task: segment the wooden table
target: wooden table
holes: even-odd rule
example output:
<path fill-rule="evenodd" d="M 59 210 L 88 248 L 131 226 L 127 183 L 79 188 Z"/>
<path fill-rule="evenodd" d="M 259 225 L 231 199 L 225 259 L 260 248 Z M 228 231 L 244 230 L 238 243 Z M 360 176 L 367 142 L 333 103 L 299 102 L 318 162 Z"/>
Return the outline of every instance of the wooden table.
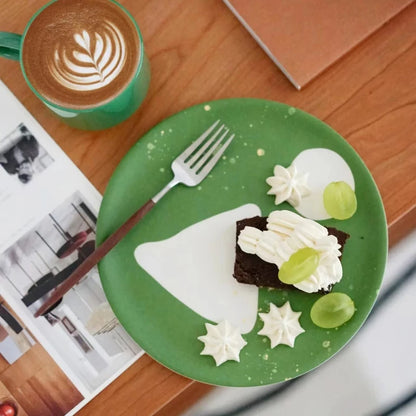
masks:
<path fill-rule="evenodd" d="M 371 171 L 380 190 L 386 210 L 391 245 L 416 227 L 416 83 L 415 79 L 416 57 L 416 3 L 410 6 L 300 92 L 296 91 L 224 5 L 220 0 L 194 0 L 187 2 L 176 0 L 120 0 L 136 18 L 142 30 L 148 55 L 152 66 L 151 88 L 144 104 L 130 119 L 119 126 L 104 132 L 94 133 L 72 130 L 51 116 L 30 91 L 15 63 L 1 60 L 0 77 L 80 168 L 99 191 L 103 192 L 114 169 L 135 141 L 153 126 L 165 118 L 189 106 L 205 101 L 230 97 L 253 97 L 269 99 L 289 104 L 313 114 L 333 127 L 356 149 Z M 123 374 L 78 414 L 87 416 L 110 414 L 114 416 L 151 415 L 175 415 L 209 388 L 175 374 L 145 356 Z M 34 0 L 30 2 L 3 0 L 0 15 L 0 29 L 21 33 L 29 17 L 47 0 Z"/>

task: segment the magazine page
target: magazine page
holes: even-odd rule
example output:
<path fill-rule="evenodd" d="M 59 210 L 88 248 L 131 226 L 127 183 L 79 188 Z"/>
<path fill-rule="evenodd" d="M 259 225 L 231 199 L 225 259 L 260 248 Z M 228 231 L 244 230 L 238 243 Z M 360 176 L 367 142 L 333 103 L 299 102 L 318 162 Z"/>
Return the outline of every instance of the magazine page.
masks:
<path fill-rule="evenodd" d="M 19 409 L 19 414 L 50 416 L 72 415 L 144 353 L 120 325 L 105 297 L 96 268 L 91 271 L 42 317 L 34 318 L 33 314 L 56 286 L 63 282 L 94 249 L 96 224 L 101 195 L 0 80 L 0 349 L 0 388 L 2 396 L 14 400 Z"/>

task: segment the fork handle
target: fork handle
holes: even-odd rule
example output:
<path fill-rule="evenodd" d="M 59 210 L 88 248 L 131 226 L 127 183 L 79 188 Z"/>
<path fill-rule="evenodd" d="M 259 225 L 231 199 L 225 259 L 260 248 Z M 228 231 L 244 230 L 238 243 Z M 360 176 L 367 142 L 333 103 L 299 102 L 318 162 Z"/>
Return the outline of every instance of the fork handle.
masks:
<path fill-rule="evenodd" d="M 122 225 L 112 234 L 98 247 L 79 265 L 69 277 L 54 290 L 48 300 L 35 312 L 34 316 L 36 317 L 40 316 L 53 305 L 76 284 L 81 280 L 83 276 L 89 272 L 118 242 L 120 242 L 133 227 L 152 209 L 157 201 L 150 199 L 138 210 Z"/>

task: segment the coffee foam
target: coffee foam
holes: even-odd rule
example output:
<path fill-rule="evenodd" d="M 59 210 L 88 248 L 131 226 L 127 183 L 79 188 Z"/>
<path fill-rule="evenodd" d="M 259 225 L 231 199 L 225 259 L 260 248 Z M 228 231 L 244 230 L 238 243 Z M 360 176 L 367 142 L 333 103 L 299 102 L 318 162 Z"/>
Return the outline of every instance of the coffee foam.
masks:
<path fill-rule="evenodd" d="M 123 36 L 119 29 L 110 22 L 104 22 L 102 33 L 94 32 L 91 37 L 87 30 L 74 34 L 74 40 L 80 48 L 71 50 L 63 45 L 60 49 L 56 49 L 52 59 L 49 64 L 49 71 L 58 83 L 69 89 L 80 91 L 91 91 L 104 87 L 114 80 L 121 72 L 125 63 L 126 57 L 126 48 Z"/>
<path fill-rule="evenodd" d="M 131 80 L 137 68 L 139 59 L 139 40 L 134 24 L 123 10 L 108 0 L 58 0 L 43 11 L 32 23 L 25 38 L 23 49 L 23 65 L 29 80 L 38 92 L 52 102 L 71 108 L 84 108 L 96 106 L 109 101 L 121 91 Z"/>

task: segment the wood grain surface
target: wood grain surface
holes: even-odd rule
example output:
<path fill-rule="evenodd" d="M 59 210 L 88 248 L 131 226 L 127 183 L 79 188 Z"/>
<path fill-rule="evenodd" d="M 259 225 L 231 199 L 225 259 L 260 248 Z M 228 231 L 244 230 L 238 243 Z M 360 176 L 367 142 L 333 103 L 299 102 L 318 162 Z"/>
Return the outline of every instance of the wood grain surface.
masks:
<path fill-rule="evenodd" d="M 130 119 L 118 126 L 103 132 L 84 132 L 71 129 L 55 119 L 38 101 L 26 85 L 16 63 L 2 59 L 0 65 L 0 77 L 99 190 L 103 192 L 114 169 L 132 145 L 150 128 L 165 118 L 194 104 L 216 99 L 232 97 L 255 97 L 283 102 L 309 112 L 327 123 L 340 133 L 356 150 L 368 166 L 379 188 L 385 207 L 392 244 L 416 227 L 416 84 L 414 74 L 416 66 L 416 3 L 410 6 L 335 64 L 300 92 L 296 91 L 220 0 L 120 0 L 135 16 L 141 28 L 152 69 L 151 88 L 143 105 Z M 78 413 L 82 416 L 104 415 L 121 416 L 164 414 L 164 407 L 173 416 L 183 409 L 180 398 L 194 382 L 173 373 L 145 356 L 122 375 Z M 28 19 L 45 1 L 2 0 L 0 15 L 0 29 L 7 31 L 22 32 Z"/>
<path fill-rule="evenodd" d="M 18 406 L 18 416 L 63 416 L 83 400 L 83 396 L 76 388 L 53 359 L 36 340 L 10 306 L 0 297 L 2 303 L 20 324 L 35 341 L 33 345 L 11 364 L 0 354 L 0 402 L 11 400 Z"/>
<path fill-rule="evenodd" d="M 19 405 L 19 411 L 18 416 L 53 416 L 64 415 L 79 403 L 83 398 L 82 396 L 50 356 L 38 342 L 34 346 L 10 366 L 0 355 L 0 397 L 13 399 Z"/>

